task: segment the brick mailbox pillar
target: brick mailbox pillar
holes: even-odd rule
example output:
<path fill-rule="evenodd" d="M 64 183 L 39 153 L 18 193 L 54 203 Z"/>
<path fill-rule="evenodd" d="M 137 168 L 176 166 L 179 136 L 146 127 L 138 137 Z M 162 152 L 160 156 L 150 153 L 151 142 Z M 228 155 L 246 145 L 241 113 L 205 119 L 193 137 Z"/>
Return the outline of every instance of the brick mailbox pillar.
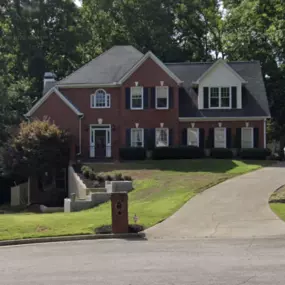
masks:
<path fill-rule="evenodd" d="M 128 194 L 124 192 L 125 193 L 113 193 L 111 194 L 112 214 L 112 232 L 116 234 L 124 233 L 128 233 Z"/>

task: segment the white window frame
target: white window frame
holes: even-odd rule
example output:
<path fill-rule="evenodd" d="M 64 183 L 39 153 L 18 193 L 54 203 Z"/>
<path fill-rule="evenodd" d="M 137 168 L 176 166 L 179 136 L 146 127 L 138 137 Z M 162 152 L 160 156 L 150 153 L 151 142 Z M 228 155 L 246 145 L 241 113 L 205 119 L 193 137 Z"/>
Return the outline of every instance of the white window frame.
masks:
<path fill-rule="evenodd" d="M 199 147 L 200 145 L 200 129 L 198 128 L 188 128 L 187 131 L 187 145 L 190 146 L 195 146 Z M 190 131 L 194 131 L 194 129 L 197 133 L 197 145 L 192 145 L 190 141 Z"/>
<path fill-rule="evenodd" d="M 156 106 L 156 109 L 160 110 L 164 110 L 169 109 L 169 87 L 167 86 L 156 86 L 156 90 L 155 94 L 156 94 L 155 98 L 156 104 L 155 102 Z M 167 89 L 167 96 L 166 94 L 167 103 L 166 107 L 158 107 L 157 101 L 158 97 L 157 98 L 158 90 L 159 89 Z"/>
<path fill-rule="evenodd" d="M 91 94 L 90 99 L 90 107 L 94 109 L 110 108 L 111 106 L 111 98 L 110 94 L 109 94 L 103 89 L 99 89 L 93 94 Z M 104 92 L 105 96 L 105 105 L 103 106 L 96 106 L 96 97 L 99 92 Z"/>
<path fill-rule="evenodd" d="M 216 127 L 218 128 L 214 128 L 214 148 L 227 148 L 227 128 L 223 127 Z M 224 133 L 224 137 L 225 137 L 224 141 L 224 145 L 222 146 L 217 146 L 216 143 L 216 131 L 218 130 L 222 130 L 223 128 Z"/>
<path fill-rule="evenodd" d="M 131 110 L 143 110 L 144 108 L 144 92 L 143 87 L 137 86 L 135 87 L 131 87 L 130 102 L 130 106 Z M 137 95 L 138 94 L 133 94 L 133 90 L 135 89 L 139 89 L 140 87 L 141 91 L 141 107 L 133 107 L 133 101 L 132 99 L 133 95 Z"/>
<path fill-rule="evenodd" d="M 254 148 L 254 129 L 251 127 L 245 127 L 241 128 L 241 148 L 245 148 L 243 145 L 244 138 L 244 134 L 243 131 L 246 130 L 250 130 L 251 132 L 251 145 L 250 147 L 245 147 L 247 148 Z"/>
<path fill-rule="evenodd" d="M 209 109 L 232 109 L 232 86 L 210 86 L 209 89 L 209 94 L 208 103 Z M 218 88 L 219 92 L 219 106 L 217 107 L 212 107 L 211 104 L 211 89 L 213 88 Z M 229 106 L 227 107 L 223 107 L 221 106 L 222 102 L 221 97 L 222 99 L 222 94 L 221 92 L 222 88 L 228 88 L 229 90 Z"/>
<path fill-rule="evenodd" d="M 169 145 L 169 128 L 156 128 L 155 131 L 155 146 L 158 147 L 168 147 Z M 167 145 L 163 146 L 158 145 L 157 140 L 157 133 L 163 130 L 164 130 L 165 130 L 167 135 Z"/>
<path fill-rule="evenodd" d="M 144 147 L 144 129 L 142 128 L 131 128 L 131 135 L 130 133 L 131 140 L 130 138 L 131 147 Z M 133 145 L 133 141 L 132 138 L 133 140 L 132 132 L 134 131 L 141 131 L 142 133 L 142 145 L 140 146 Z"/>

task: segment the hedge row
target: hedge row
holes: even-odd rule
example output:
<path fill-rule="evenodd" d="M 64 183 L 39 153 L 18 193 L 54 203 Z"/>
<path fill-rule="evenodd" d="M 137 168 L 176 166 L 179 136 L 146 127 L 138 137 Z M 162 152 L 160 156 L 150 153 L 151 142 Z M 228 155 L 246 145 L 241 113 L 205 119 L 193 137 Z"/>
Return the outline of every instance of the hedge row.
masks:
<path fill-rule="evenodd" d="M 186 159 L 203 158 L 205 155 L 204 149 L 198 147 L 190 146 L 178 146 L 176 147 L 167 147 L 155 148 L 152 152 L 152 159 L 156 160 L 169 159 Z M 123 160 L 142 160 L 146 159 L 146 151 L 144 148 L 134 147 L 126 147 L 124 148 L 120 148 L 120 158 Z M 242 149 L 238 151 L 237 156 L 243 159 L 258 159 L 263 160 L 267 158 L 271 153 L 269 149 L 259 148 L 254 148 L 252 149 Z M 223 148 L 212 148 L 210 154 L 211 157 L 219 159 L 230 159 L 234 157 L 233 151 L 231 149 Z"/>

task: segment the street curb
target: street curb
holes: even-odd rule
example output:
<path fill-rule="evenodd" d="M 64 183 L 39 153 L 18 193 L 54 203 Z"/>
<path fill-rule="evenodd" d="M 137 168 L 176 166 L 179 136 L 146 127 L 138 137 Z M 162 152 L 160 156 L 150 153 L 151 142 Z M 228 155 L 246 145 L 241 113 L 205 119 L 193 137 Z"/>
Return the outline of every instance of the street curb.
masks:
<path fill-rule="evenodd" d="M 97 234 L 83 235 L 67 236 L 49 237 L 37 238 L 33 238 L 14 240 L 8 240 L 0 241 L 0 246 L 22 245 L 29 244 L 44 243 L 59 242 L 72 241 L 89 240 L 108 239 L 112 239 L 141 240 L 145 239 L 145 234 L 143 233 L 128 233 L 126 234 Z"/>

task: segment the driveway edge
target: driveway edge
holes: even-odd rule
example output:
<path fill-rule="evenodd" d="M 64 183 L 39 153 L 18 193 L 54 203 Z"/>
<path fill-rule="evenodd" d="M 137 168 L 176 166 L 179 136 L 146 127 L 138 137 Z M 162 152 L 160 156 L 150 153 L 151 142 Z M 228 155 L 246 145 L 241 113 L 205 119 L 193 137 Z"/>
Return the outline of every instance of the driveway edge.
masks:
<path fill-rule="evenodd" d="M 68 236 L 48 237 L 36 238 L 32 238 L 13 240 L 8 240 L 0 241 L 0 246 L 22 245 L 26 244 L 45 243 L 57 242 L 74 241 L 87 240 L 108 239 L 123 239 L 130 240 L 135 239 L 133 240 L 145 239 L 145 234 L 143 233 L 128 233 L 126 234 L 100 234 L 80 235 Z"/>

